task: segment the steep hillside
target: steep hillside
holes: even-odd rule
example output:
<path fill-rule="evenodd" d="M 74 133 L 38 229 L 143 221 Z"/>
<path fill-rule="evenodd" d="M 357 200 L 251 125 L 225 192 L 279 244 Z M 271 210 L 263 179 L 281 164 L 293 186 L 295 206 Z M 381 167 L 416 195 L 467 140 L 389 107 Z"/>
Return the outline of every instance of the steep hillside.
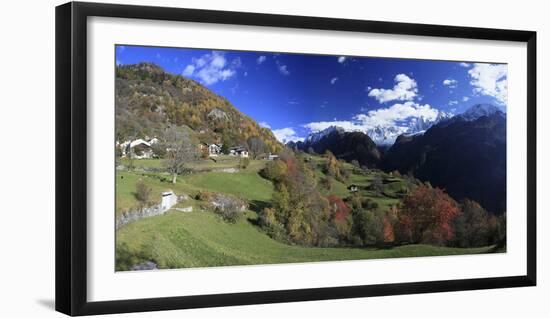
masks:
<path fill-rule="evenodd" d="M 456 199 L 468 198 L 478 201 L 487 209 L 497 214 L 505 212 L 506 202 L 506 119 L 505 114 L 496 109 L 477 105 L 463 115 L 456 116 L 449 120 L 440 123 L 427 130 L 425 134 L 412 136 L 400 136 L 386 154 L 382 166 L 387 171 L 398 170 L 402 173 L 412 173 L 415 177 L 425 181 L 429 181 L 432 185 L 444 188 Z"/>
<path fill-rule="evenodd" d="M 214 93 L 196 81 L 168 73 L 158 66 L 151 63 L 140 63 L 131 65 L 117 66 L 116 71 L 116 133 L 119 141 L 146 136 L 156 136 L 162 138 L 165 129 L 171 125 L 190 127 L 201 141 L 227 143 L 231 146 L 244 145 L 250 137 L 260 137 L 273 153 L 277 151 L 283 146 L 275 138 L 270 130 L 261 127 L 253 120 L 239 111 L 226 99 Z"/>

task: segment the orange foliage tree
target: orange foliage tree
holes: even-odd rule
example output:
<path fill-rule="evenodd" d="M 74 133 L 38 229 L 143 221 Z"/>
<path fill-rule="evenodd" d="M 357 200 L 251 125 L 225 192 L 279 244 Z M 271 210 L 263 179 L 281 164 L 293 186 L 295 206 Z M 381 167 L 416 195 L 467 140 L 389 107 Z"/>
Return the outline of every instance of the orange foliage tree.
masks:
<path fill-rule="evenodd" d="M 455 201 L 441 189 L 437 188 L 433 188 L 427 185 L 420 185 L 411 191 L 409 195 L 404 198 L 401 208 L 398 214 L 398 220 L 399 236 L 402 241 L 408 241 L 412 243 L 420 243 L 443 244 L 454 237 L 452 222 L 460 213 L 459 205 Z"/>

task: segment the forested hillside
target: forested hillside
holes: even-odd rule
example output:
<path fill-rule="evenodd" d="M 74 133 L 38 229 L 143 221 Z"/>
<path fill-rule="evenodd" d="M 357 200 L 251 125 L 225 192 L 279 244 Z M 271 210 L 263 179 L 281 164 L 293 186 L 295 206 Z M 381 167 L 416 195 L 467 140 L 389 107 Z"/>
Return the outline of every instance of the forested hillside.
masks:
<path fill-rule="evenodd" d="M 200 141 L 211 143 L 223 143 L 229 146 L 245 145 L 251 138 L 257 137 L 261 139 L 272 153 L 281 149 L 282 145 L 278 142 L 269 129 L 262 128 L 253 120 L 239 111 L 226 99 L 214 93 L 197 82 L 180 76 L 167 73 L 161 68 L 151 63 L 141 63 L 116 67 L 116 128 L 117 140 L 122 141 L 148 136 L 162 139 L 166 128 L 172 125 L 190 127 L 196 134 Z"/>

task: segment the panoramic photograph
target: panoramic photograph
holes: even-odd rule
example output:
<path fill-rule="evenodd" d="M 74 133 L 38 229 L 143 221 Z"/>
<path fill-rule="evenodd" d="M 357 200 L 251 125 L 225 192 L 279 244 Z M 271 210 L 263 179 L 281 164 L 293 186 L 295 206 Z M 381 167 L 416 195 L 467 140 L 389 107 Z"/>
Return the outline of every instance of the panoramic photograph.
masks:
<path fill-rule="evenodd" d="M 201 267 L 360 260 L 408 257 L 465 255 L 506 252 L 506 179 L 507 65 L 482 61 L 450 61 L 376 57 L 121 45 L 115 46 L 115 132 L 114 141 L 115 183 L 116 271 L 156 270 Z"/>

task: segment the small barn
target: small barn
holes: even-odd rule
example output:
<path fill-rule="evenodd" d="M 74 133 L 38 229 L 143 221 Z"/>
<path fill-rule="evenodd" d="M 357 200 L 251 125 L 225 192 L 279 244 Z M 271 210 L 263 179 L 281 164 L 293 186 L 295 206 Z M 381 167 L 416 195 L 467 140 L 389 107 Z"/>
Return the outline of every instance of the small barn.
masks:
<path fill-rule="evenodd" d="M 357 185 L 353 184 L 349 185 L 347 188 L 350 192 L 354 193 L 358 191 L 359 190 Z"/>

